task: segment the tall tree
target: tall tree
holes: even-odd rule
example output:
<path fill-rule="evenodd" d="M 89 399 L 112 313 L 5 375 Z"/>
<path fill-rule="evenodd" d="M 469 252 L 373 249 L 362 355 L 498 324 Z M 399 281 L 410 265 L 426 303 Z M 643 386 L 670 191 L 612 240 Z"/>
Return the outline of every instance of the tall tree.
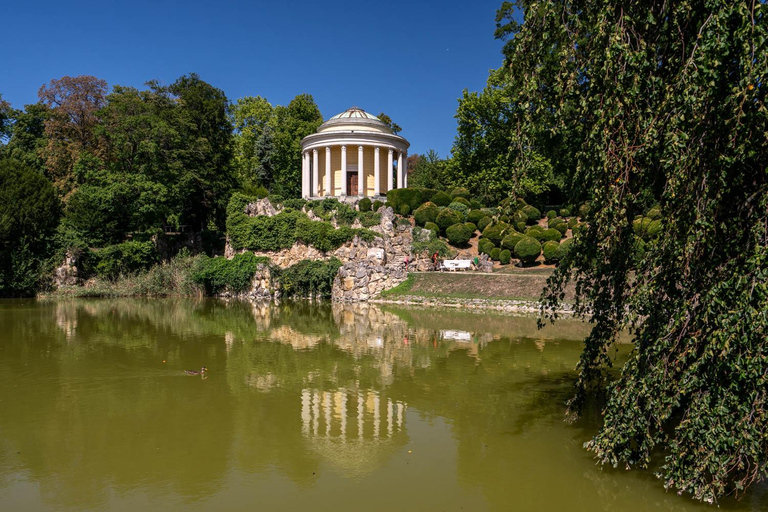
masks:
<path fill-rule="evenodd" d="M 98 123 L 97 111 L 104 106 L 107 92 L 107 82 L 92 76 L 65 77 L 55 79 L 40 88 L 38 96 L 42 103 L 51 109 L 51 115 L 45 122 L 45 129 L 47 144 L 43 151 L 43 155 L 46 161 L 46 169 L 60 193 L 66 199 L 77 186 L 77 181 L 73 171 L 80 157 L 85 153 L 100 157 L 103 153 L 94 134 L 94 129 Z"/>
<path fill-rule="evenodd" d="M 427 188 L 440 189 L 446 187 L 447 183 L 446 172 L 446 168 L 449 162 L 440 158 L 436 151 L 430 150 L 424 155 L 415 155 L 409 156 L 408 168 L 409 174 L 409 186 Z"/>
<path fill-rule="evenodd" d="M 236 175 L 240 186 L 256 186 L 260 185 L 268 187 L 272 183 L 271 150 L 271 130 L 268 124 L 274 113 L 272 105 L 264 98 L 248 96 L 238 99 L 231 109 L 232 122 L 235 131 L 234 140 L 234 161 Z"/>
<path fill-rule="evenodd" d="M 47 140 L 45 136 L 45 122 L 50 116 L 50 109 L 41 103 L 25 105 L 24 110 L 11 109 L 6 126 L 7 143 L 0 147 L 0 157 L 16 159 L 33 168 L 43 173 L 45 168 L 45 161 L 43 157 L 43 152 L 47 144 Z"/>
<path fill-rule="evenodd" d="M 768 151 L 764 142 L 768 127 L 765 78 L 768 74 L 768 22 L 765 3 L 716 0 L 645 1 L 523 0 L 514 5 L 505 1 L 499 14 L 499 34 L 513 36 L 505 50 L 514 81 L 510 102 L 523 106 L 519 132 L 524 144 L 533 144 L 544 128 L 562 133 L 578 125 L 579 144 L 572 145 L 577 180 L 593 194 L 590 224 L 549 282 L 548 305 L 557 306 L 567 281 L 574 277 L 578 298 L 576 310 L 594 323 L 580 360 L 577 397 L 570 405 L 575 414 L 590 389 L 603 384 L 611 345 L 622 328 L 633 327 L 635 350 L 618 380 L 609 385 L 604 425 L 588 446 L 604 464 L 648 467 L 654 465 L 652 454 L 661 448 L 667 457 L 657 469 L 665 485 L 710 502 L 727 493 L 740 491 L 768 475 L 768 227 Z M 641 251 L 631 223 L 647 207 L 648 197 L 659 199 L 665 233 Z M 521 27 L 510 17 L 516 4 L 526 13 Z"/>

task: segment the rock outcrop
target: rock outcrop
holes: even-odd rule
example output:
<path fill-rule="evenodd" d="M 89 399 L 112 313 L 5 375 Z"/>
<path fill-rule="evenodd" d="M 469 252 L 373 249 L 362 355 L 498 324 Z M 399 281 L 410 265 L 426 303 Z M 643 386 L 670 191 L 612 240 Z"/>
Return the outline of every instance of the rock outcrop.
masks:
<path fill-rule="evenodd" d="M 77 255 L 69 251 L 68 251 L 61 266 L 57 267 L 54 272 L 53 283 L 55 287 L 83 285 L 83 279 L 79 277 L 79 272 L 77 267 L 78 261 Z"/>

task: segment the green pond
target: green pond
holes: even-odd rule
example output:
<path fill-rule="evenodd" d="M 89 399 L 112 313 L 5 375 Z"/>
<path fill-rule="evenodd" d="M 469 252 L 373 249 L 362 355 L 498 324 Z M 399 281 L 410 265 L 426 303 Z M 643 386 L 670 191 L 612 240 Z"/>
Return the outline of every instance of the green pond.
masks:
<path fill-rule="evenodd" d="M 241 302 L 165 300 L 0 301 L 0 511 L 79 510 L 314 510 L 675 511 L 714 510 L 665 490 L 648 471 L 601 468 L 581 445 L 599 428 L 600 404 L 593 404 L 577 424 L 564 423 L 564 404 L 573 389 L 574 369 L 588 325 L 569 319 L 539 331 L 534 318 L 440 310 L 300 303 L 257 305 Z M 764 484 L 739 500 L 721 501 L 721 510 L 768 511 L 768 490 Z M 620 365 L 631 346 L 622 344 L 614 356 Z M 207 366 L 206 377 L 185 375 L 185 371 Z"/>

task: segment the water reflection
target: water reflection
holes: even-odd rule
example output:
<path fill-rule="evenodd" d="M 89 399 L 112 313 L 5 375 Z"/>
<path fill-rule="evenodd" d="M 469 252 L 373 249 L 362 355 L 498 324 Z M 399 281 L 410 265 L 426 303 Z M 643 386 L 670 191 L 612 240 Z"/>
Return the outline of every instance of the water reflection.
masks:
<path fill-rule="evenodd" d="M 352 506 L 333 504 L 333 509 L 390 510 L 393 498 L 406 510 L 454 509 L 507 510 L 512 502 L 527 510 L 697 510 L 699 506 L 663 492 L 649 474 L 600 471 L 581 447 L 599 421 L 599 408 L 589 411 L 581 425 L 567 426 L 562 423 L 563 403 L 570 394 L 574 367 L 587 326 L 574 321 L 537 331 L 535 319 L 470 313 L 289 302 L 276 307 L 239 302 L 151 300 L 0 301 L 0 508 L 7 510 L 108 510 L 140 507 L 149 510 L 190 509 L 195 510 L 245 509 L 256 500 L 266 509 L 323 508 L 330 495 L 344 495 Z M 761 490 L 740 504 L 727 503 L 725 509 L 761 510 L 768 499 Z M 208 379 L 184 376 L 183 369 L 208 367 Z M 628 349 L 619 347 L 619 361 Z M 548 492 L 556 481 L 558 493 Z"/>

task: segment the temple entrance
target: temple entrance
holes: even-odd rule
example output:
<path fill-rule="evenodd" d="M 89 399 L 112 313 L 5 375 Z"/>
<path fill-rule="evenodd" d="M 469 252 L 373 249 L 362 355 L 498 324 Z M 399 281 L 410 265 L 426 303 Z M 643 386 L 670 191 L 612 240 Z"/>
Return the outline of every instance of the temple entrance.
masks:
<path fill-rule="evenodd" d="M 347 195 L 354 196 L 359 195 L 358 179 L 358 175 L 356 170 L 347 175 Z"/>

